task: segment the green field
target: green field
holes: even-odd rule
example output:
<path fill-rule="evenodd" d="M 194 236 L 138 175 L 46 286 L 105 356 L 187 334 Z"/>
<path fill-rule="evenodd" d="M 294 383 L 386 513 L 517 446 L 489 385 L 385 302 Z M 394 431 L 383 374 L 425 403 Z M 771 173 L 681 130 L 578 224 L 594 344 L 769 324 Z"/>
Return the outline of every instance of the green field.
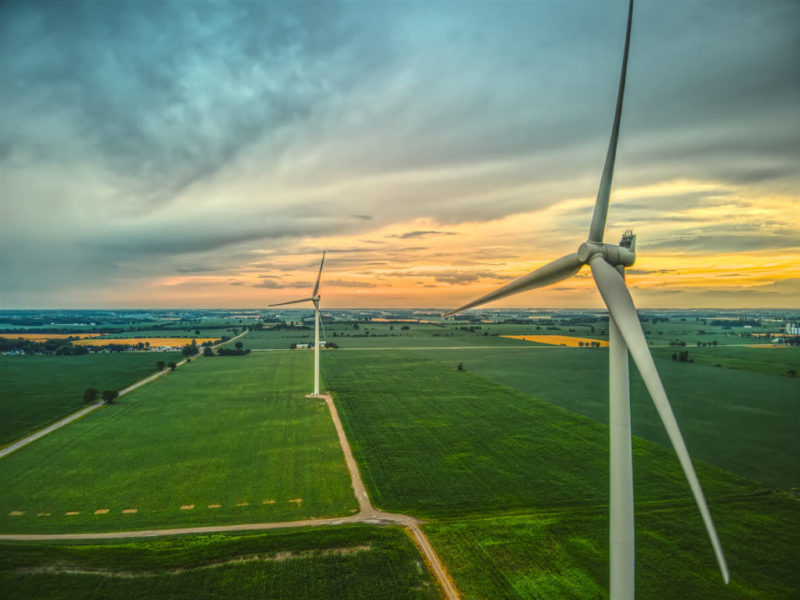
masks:
<path fill-rule="evenodd" d="M 374 503 L 383 508 L 415 514 L 429 519 L 425 527 L 466 598 L 601 598 L 607 595 L 608 430 L 603 424 L 499 385 L 470 372 L 411 353 L 340 353 L 332 353 L 325 364 L 327 384 L 334 390 L 342 420 Z M 790 598 L 798 589 L 800 503 L 786 493 L 770 493 L 754 483 L 696 460 L 695 464 L 734 571 L 734 583 L 723 590 L 704 528 L 673 452 L 641 438 L 633 438 L 640 598 Z M 578 369 L 584 379 L 598 379 L 594 372 Z M 544 350 L 535 356 L 581 351 Z"/>
<path fill-rule="evenodd" d="M 792 378 L 774 373 L 785 372 L 800 354 L 800 348 L 757 349 L 733 347 L 701 349 L 706 358 L 693 364 L 672 361 L 670 349 L 655 349 L 654 353 L 659 371 L 692 456 L 767 485 L 786 488 L 800 486 L 800 462 L 797 451 L 797 441 L 800 437 L 800 421 L 796 417 L 800 394 L 800 377 Z M 443 361 L 452 369 L 460 361 L 468 372 L 480 375 L 529 395 L 605 423 L 608 417 L 608 355 L 606 350 L 549 348 L 538 351 L 490 350 L 466 350 L 420 352 Z M 631 365 L 632 423 L 635 434 L 668 447 L 669 441 L 636 369 Z M 721 368 L 708 365 L 712 363 L 725 365 Z"/>
<path fill-rule="evenodd" d="M 712 505 L 731 574 L 731 584 L 724 586 L 704 529 L 686 525 L 698 521 L 695 506 L 670 508 L 636 507 L 636 598 L 667 600 L 716 600 L 737 599 L 788 600 L 800 594 L 800 573 L 797 569 L 800 553 L 800 510 L 797 499 L 778 494 Z M 465 600 L 504 598 L 509 599 L 549 599 L 578 600 L 608 597 L 608 518 L 606 510 L 586 511 L 568 510 L 534 514 L 440 522 L 425 525 L 425 530 L 457 582 Z"/>
<path fill-rule="evenodd" d="M 102 598 L 106 599 L 157 598 L 229 599 L 234 598 L 306 599 L 345 598 L 356 600 L 434 599 L 441 597 L 429 573 L 408 536 L 400 529 L 363 526 L 342 526 L 316 529 L 286 530 L 258 534 L 199 536 L 105 542 L 28 544 L 7 542 L 0 544 L 0 597 L 10 600 Z"/>
<path fill-rule="evenodd" d="M 608 429 L 596 421 L 524 395 L 455 367 L 408 353 L 335 353 L 325 356 L 325 378 L 338 403 L 344 425 L 374 504 L 389 510 L 429 516 L 449 516 L 476 512 L 521 510 L 533 507 L 580 506 L 607 502 Z M 688 488 L 673 452 L 636 438 L 637 498 L 646 502 L 689 498 Z M 757 486 L 701 463 L 697 469 L 711 498 L 747 494 Z"/>
<path fill-rule="evenodd" d="M 157 361 L 177 361 L 181 356 L 179 352 L 159 353 L 127 353 L 91 354 L 75 356 L 0 356 L 0 445 L 5 445 L 85 406 L 82 396 L 85 388 L 94 387 L 101 392 L 105 389 L 119 390 L 155 372 Z"/>
<path fill-rule="evenodd" d="M 311 354 L 290 352 L 200 359 L 136 391 L 0 461 L 3 492 L 0 501 L 0 532 L 52 532 L 114 530 L 203 524 L 278 521 L 351 514 L 357 507 L 336 434 L 324 401 L 304 399 L 311 373 Z"/>

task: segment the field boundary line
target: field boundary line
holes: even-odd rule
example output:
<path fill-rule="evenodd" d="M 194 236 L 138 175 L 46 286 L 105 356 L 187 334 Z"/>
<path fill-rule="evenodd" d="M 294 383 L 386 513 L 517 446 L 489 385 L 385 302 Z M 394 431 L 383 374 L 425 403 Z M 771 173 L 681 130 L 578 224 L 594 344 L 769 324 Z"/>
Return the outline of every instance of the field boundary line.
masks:
<path fill-rule="evenodd" d="M 100 401 L 79 410 L 51 424 L 0 449 L 0 459 L 17 451 L 55 431 L 104 406 L 104 402 Z M 145 385 L 170 373 L 173 369 L 165 368 L 120 390 L 117 397 L 121 397 Z M 230 339 L 215 345 L 211 348 L 216 348 L 236 340 L 244 336 L 250 330 L 246 330 L 240 334 Z M 176 368 L 186 364 L 188 360 L 203 357 L 202 352 L 198 352 L 195 356 L 186 358 L 176 364 Z"/>

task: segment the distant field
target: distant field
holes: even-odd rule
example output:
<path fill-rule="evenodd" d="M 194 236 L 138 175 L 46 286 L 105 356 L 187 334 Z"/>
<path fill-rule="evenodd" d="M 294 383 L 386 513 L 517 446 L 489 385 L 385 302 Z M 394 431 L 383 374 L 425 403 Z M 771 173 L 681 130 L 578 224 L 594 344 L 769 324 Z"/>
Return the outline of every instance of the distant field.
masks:
<path fill-rule="evenodd" d="M 182 356 L 177 352 L 156 354 L 142 353 L 94 354 L 75 356 L 32 356 L 0 357 L 0 445 L 6 444 L 83 407 L 82 394 L 87 387 L 95 387 L 101 392 L 105 389 L 121 389 L 155 372 L 157 360 L 173 361 Z"/>
<path fill-rule="evenodd" d="M 335 343 L 343 349 L 372 348 L 474 346 L 526 346 L 524 341 L 481 335 L 427 325 L 410 325 L 408 330 L 402 330 L 401 325 L 367 324 L 355 330 L 350 326 L 346 327 L 333 325 L 327 326 L 320 336 L 322 340 Z M 288 349 L 291 343 L 304 343 L 313 342 L 314 336 L 313 330 L 276 330 L 267 329 L 259 331 L 252 331 L 242 340 L 245 346 L 254 349 Z"/>
<path fill-rule="evenodd" d="M 649 508 L 636 506 L 636 598 L 667 600 L 730 600 L 734 599 L 785 600 L 798 597 L 800 589 L 800 534 L 800 508 L 797 500 L 786 496 L 768 495 L 735 502 L 717 503 L 712 509 L 731 573 L 731 584 L 724 586 L 705 532 L 700 528 L 688 525 L 700 521 L 694 506 Z M 589 511 L 554 511 L 546 513 L 437 522 L 426 525 L 425 530 L 458 584 L 466 600 L 502 598 L 512 600 L 551 598 L 562 600 L 579 600 L 608 597 L 608 518 L 605 510 Z"/>
<path fill-rule="evenodd" d="M 305 399 L 311 373 L 312 355 L 291 352 L 200 359 L 128 395 L 114 405 L 103 408 L 0 461 L 3 492 L 0 496 L 0 532 L 110 531 L 185 525 L 277 521 L 351 514 L 357 507 L 330 415 L 323 401 Z"/>
<path fill-rule="evenodd" d="M 374 503 L 384 509 L 428 516 L 447 517 L 476 512 L 520 510 L 536 507 L 597 505 L 607 503 L 608 428 L 595 421 L 522 394 L 446 364 L 405 353 L 336 353 L 327 354 L 324 369 L 326 383 L 334 392 L 344 425 Z M 644 502 L 690 497 L 673 451 L 636 438 L 637 499 Z M 697 468 L 710 497 L 721 497 L 751 492 L 756 486 L 700 463 Z"/>
<path fill-rule="evenodd" d="M 608 341 L 576 336 L 554 335 L 520 335 L 518 336 L 501 336 L 505 339 L 518 339 L 524 341 L 552 345 L 575 347 L 583 347 L 587 345 L 595 344 L 599 347 L 608 347 Z"/>
<path fill-rule="evenodd" d="M 8 600 L 35 600 L 103 598 L 108 600 L 138 598 L 188 598 L 199 599 L 268 598 L 274 600 L 313 600 L 347 598 L 353 600 L 419 600 L 440 598 L 437 588 L 413 544 L 403 531 L 395 527 L 341 526 L 251 534 L 199 536 L 83 543 L 0 543 L 0 596 Z"/>
<path fill-rule="evenodd" d="M 57 334 L 49 333 L 0 333 L 0 337 L 8 339 L 22 339 L 40 342 L 53 339 L 57 340 L 72 337 L 88 338 L 100 336 L 102 334 L 96 333 L 77 332 L 73 333 L 61 333 Z"/>
<path fill-rule="evenodd" d="M 788 365 L 780 360 L 800 356 L 800 349 L 705 348 L 702 353 L 690 348 L 690 356 L 707 356 L 702 361 L 692 364 L 672 361 L 670 355 L 678 350 L 655 349 L 659 371 L 692 456 L 757 481 L 784 488 L 800 486 L 800 461 L 797 450 L 797 441 L 800 437 L 800 422 L 797 418 L 797 400 L 800 396 L 800 378 L 766 374 L 760 371 L 785 371 Z M 483 349 L 425 352 L 430 357 L 445 361 L 453 367 L 460 362 L 468 372 L 478 374 L 532 396 L 605 423 L 608 418 L 608 353 L 601 349 L 555 349 L 538 352 Z M 631 365 L 633 433 L 668 447 L 669 441 L 635 367 Z M 733 361 L 734 368 L 715 368 L 707 362 Z M 738 369 L 754 355 L 765 361 L 748 363 L 751 370 Z"/>
<path fill-rule="evenodd" d="M 220 338 L 206 338 L 198 337 L 194 338 L 182 337 L 137 337 L 111 338 L 103 337 L 78 340 L 72 343 L 76 345 L 95 346 L 99 347 L 107 345 L 111 343 L 134 346 L 140 343 L 147 344 L 154 348 L 165 346 L 173 347 L 184 346 L 195 340 L 198 345 L 208 341 L 216 341 Z"/>

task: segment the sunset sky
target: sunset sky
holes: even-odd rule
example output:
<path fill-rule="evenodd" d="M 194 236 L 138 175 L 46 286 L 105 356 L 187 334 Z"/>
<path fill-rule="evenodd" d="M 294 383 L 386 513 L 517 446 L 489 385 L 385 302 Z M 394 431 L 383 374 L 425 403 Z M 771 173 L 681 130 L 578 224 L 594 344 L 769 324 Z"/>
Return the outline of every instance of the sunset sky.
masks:
<path fill-rule="evenodd" d="M 328 251 L 321 295 L 326 307 L 450 307 L 462 304 L 575 249 L 586 237 L 610 131 L 623 46 L 626 0 L 459 2 L 44 2 L 11 0 L 0 4 L 0 308 L 258 307 L 310 293 L 323 248 Z M 635 7 L 628 82 L 606 240 L 616 243 L 627 226 L 637 233 L 637 262 L 627 273 L 638 307 L 798 307 L 800 301 L 800 3 L 795 0 L 702 1 L 640 0 Z M 575 279 L 498 302 L 497 307 L 601 307 L 586 268 Z"/>

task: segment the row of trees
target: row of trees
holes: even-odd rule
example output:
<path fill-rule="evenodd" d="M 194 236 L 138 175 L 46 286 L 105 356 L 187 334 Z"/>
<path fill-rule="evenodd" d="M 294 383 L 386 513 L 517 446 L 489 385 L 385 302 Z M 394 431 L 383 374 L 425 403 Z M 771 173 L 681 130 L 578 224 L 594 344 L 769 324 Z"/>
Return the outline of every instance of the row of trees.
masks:
<path fill-rule="evenodd" d="M 96 402 L 100 391 L 93 387 L 89 387 L 84 391 L 83 396 L 85 403 L 92 404 Z M 113 404 L 114 401 L 119 395 L 118 391 L 114 390 L 104 390 L 102 393 L 102 398 L 105 404 Z"/>

